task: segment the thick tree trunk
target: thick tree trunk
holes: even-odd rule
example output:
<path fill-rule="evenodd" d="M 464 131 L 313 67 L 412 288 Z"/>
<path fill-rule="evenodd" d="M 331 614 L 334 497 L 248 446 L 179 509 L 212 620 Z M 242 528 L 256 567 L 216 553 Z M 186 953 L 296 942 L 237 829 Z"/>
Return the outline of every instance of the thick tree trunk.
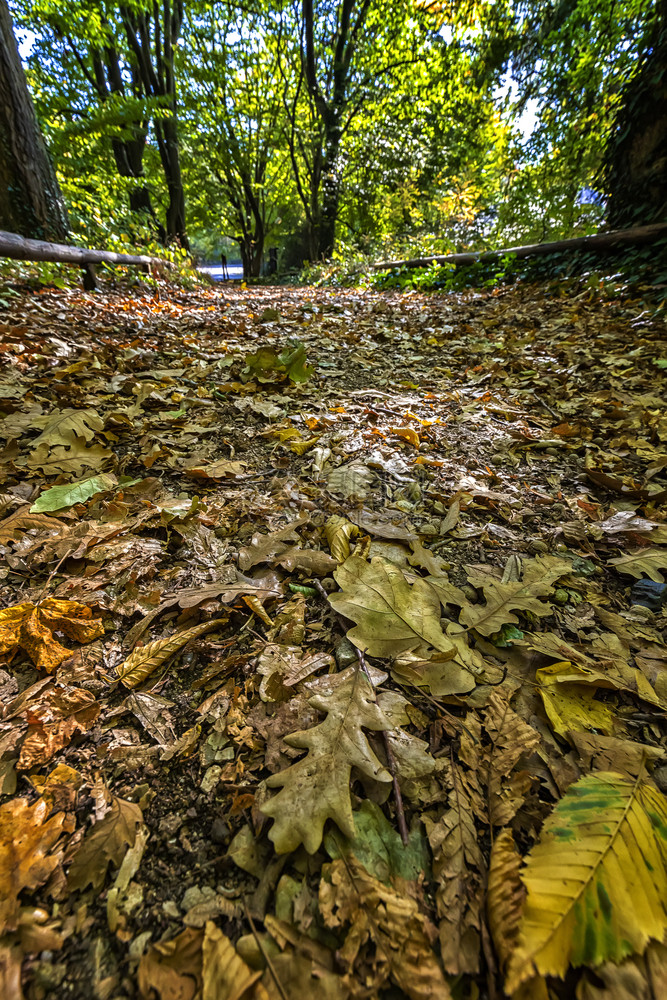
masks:
<path fill-rule="evenodd" d="M 32 238 L 62 241 L 67 238 L 68 221 L 57 179 L 36 118 L 14 35 L 12 23 L 6 0 L 0 0 L 0 227 Z"/>
<path fill-rule="evenodd" d="M 608 221 L 613 228 L 667 220 L 667 0 L 659 0 L 656 6 L 656 18 L 636 75 L 625 88 L 623 94 L 623 105 L 607 150 L 607 161 L 604 173 L 605 187 L 609 194 Z"/>

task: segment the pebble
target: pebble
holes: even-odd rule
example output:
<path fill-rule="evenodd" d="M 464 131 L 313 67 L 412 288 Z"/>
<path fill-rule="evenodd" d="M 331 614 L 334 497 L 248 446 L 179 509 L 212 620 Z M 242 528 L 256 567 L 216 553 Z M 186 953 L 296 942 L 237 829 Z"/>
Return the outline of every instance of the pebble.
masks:
<path fill-rule="evenodd" d="M 180 919 L 180 912 L 178 907 L 176 903 L 172 900 L 168 900 L 162 903 L 162 909 L 166 916 L 172 919 Z"/>
<path fill-rule="evenodd" d="M 230 830 L 228 826 L 221 817 L 217 817 L 212 823 L 210 831 L 210 838 L 213 843 L 218 844 L 222 844 L 226 843 L 230 836 Z"/>
<path fill-rule="evenodd" d="M 356 648 L 348 639 L 344 638 L 336 644 L 334 654 L 337 664 L 340 669 L 344 668 L 358 662 Z"/>

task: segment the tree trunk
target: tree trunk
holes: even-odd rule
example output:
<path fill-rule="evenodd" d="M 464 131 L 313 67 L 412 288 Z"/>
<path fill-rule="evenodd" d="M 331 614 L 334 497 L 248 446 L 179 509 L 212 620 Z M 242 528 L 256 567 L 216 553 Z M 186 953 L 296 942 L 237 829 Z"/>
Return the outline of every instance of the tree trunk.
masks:
<path fill-rule="evenodd" d="M 318 258 L 329 258 L 333 253 L 340 197 L 340 184 L 341 180 L 339 156 L 340 152 L 341 132 L 340 122 L 336 120 L 328 125 L 325 137 L 325 154 L 321 177 L 321 204 L 319 221 L 317 254 Z"/>
<path fill-rule="evenodd" d="M 186 217 L 185 200 L 180 160 L 180 152 L 177 131 L 177 124 L 175 119 L 170 117 L 156 122 L 156 130 L 162 163 L 167 185 L 169 200 L 166 215 L 167 240 L 175 240 L 183 247 L 189 250 L 189 243 L 186 232 Z"/>
<path fill-rule="evenodd" d="M 67 238 L 68 221 L 57 179 L 35 114 L 13 31 L 12 23 L 6 0 L 0 0 L 0 228 L 29 237 L 60 242 Z"/>
<path fill-rule="evenodd" d="M 605 187 L 609 194 L 608 223 L 613 228 L 667 220 L 667 0 L 658 0 L 655 21 L 647 40 L 636 74 L 623 90 L 623 104 L 607 149 L 607 160 L 604 172 Z"/>

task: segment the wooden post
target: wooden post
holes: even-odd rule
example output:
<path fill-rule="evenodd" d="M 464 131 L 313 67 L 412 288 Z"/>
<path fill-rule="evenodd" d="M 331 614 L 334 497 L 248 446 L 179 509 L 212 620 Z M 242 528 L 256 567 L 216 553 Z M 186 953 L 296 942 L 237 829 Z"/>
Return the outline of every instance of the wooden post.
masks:
<path fill-rule="evenodd" d="M 86 263 L 83 268 L 83 286 L 86 291 L 95 291 L 98 286 L 96 271 L 96 266 L 92 263 Z"/>

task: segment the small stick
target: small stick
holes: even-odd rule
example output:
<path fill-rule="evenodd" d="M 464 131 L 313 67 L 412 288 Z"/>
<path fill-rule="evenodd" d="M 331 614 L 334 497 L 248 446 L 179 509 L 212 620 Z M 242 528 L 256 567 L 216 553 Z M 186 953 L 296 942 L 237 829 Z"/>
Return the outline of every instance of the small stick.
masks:
<path fill-rule="evenodd" d="M 254 938 L 272 976 L 282 1000 L 289 1000 L 287 995 L 276 972 L 270 957 L 266 950 L 259 936 L 253 919 L 248 908 L 246 900 L 244 898 L 243 903 L 246 917 L 250 925 Z"/>
<path fill-rule="evenodd" d="M 389 767 L 392 778 L 395 799 L 397 823 L 403 844 L 407 848 L 409 841 L 409 835 L 404 812 L 402 796 L 397 776 L 396 763 L 390 743 L 387 731 L 383 731 L 382 734 Z"/>
<path fill-rule="evenodd" d="M 383 730 L 382 735 L 389 768 L 392 778 L 395 801 L 397 823 L 403 844 L 407 847 L 409 842 L 409 836 L 405 816 L 401 791 L 398 781 L 396 763 L 388 737 L 387 731 Z M 363 670 L 373 690 L 374 686 L 365 660 L 364 654 L 358 647 L 356 650 L 360 668 Z"/>

